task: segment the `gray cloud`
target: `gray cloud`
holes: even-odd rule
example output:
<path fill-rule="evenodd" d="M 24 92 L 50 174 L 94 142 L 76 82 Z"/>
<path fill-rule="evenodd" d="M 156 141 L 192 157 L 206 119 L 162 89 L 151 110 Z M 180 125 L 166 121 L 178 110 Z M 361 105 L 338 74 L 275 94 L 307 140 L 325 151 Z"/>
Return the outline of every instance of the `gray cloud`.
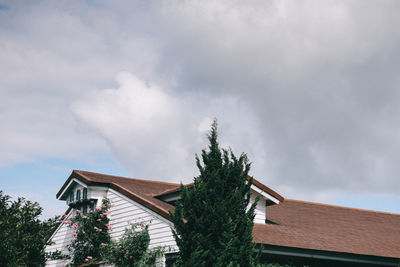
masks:
<path fill-rule="evenodd" d="M 275 186 L 299 187 L 312 192 L 326 189 L 389 192 L 395 194 L 399 188 L 397 180 L 399 151 L 398 124 L 399 79 L 397 73 L 399 56 L 398 51 L 400 37 L 396 30 L 400 20 L 395 16 L 400 6 L 394 2 L 389 2 L 385 5 L 377 6 L 372 2 L 317 2 L 264 1 L 251 7 L 228 3 L 192 3 L 179 10 L 174 6 L 163 13 L 173 34 L 168 41 L 165 65 L 174 61 L 182 90 L 201 90 L 211 94 L 230 94 L 242 99 L 253 108 L 261 126 L 261 132 L 271 145 L 266 151 L 272 156 L 268 160 L 275 163 L 274 173 L 264 173 L 259 174 Z"/>
<path fill-rule="evenodd" d="M 218 117 L 220 123 L 221 143 L 233 148 L 235 152 L 247 151 L 253 163 L 253 174 L 265 183 L 294 197 L 299 196 L 322 199 L 333 192 L 347 192 L 397 194 L 399 187 L 397 175 L 400 171 L 399 113 L 400 81 L 398 76 L 400 39 L 398 14 L 400 6 L 396 0 L 379 3 L 372 1 L 217 1 L 118 2 L 94 1 L 89 5 L 82 2 L 42 2 L 31 6 L 10 4 L 8 9 L 0 11 L 0 71 L 2 78 L 0 82 L 0 119 L 6 130 L 1 132 L 0 166 L 47 156 L 76 157 L 110 151 L 135 177 L 164 177 L 169 180 L 190 179 L 195 173 L 193 155 L 205 145 L 206 126 L 213 117 Z"/>

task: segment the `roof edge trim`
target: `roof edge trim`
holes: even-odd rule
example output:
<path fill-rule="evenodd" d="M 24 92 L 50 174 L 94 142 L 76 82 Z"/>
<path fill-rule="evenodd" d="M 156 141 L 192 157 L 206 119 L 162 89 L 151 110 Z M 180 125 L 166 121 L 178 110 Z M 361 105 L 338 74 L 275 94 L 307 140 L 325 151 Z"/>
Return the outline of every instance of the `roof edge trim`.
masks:
<path fill-rule="evenodd" d="M 288 256 L 294 256 L 308 258 L 313 258 L 325 260 L 332 260 L 357 263 L 373 264 L 377 264 L 387 266 L 397 266 L 398 262 L 398 258 L 364 254 L 357 254 L 337 251 L 333 251 L 325 250 L 327 251 L 301 248 L 281 246 L 275 245 L 266 244 L 262 244 L 262 253 L 270 253 Z"/>

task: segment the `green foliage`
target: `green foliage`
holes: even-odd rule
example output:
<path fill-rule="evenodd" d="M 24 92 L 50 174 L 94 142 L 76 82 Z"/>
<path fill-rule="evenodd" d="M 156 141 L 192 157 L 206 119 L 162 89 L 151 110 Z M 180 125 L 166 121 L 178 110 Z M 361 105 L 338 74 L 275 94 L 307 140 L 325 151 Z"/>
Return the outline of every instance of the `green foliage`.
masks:
<path fill-rule="evenodd" d="M 37 218 L 41 215 L 42 209 L 38 203 L 25 200 L 24 198 L 19 198 L 15 201 L 11 201 L 11 197 L 0 192 L 0 266 L 42 266 L 45 262 L 45 252 L 44 254 L 45 239 L 56 224 L 57 218 L 41 221 Z"/>
<path fill-rule="evenodd" d="M 184 266 L 252 266 L 254 262 L 254 243 L 252 243 L 252 231 L 255 212 L 256 202 L 247 210 L 250 203 L 250 188 L 253 180 L 246 181 L 250 167 L 246 154 L 242 153 L 238 159 L 230 150 L 220 149 L 217 139 L 217 125 L 215 120 L 209 136 L 209 151 L 202 150 L 201 161 L 196 154 L 196 160 L 200 175 L 194 179 L 194 186 L 188 188 L 181 185 L 181 199 L 177 204 L 171 219 L 174 224 L 173 233 L 179 249 L 179 257 L 177 265 Z"/>
<path fill-rule="evenodd" d="M 109 218 L 108 218 L 110 203 L 108 199 L 104 198 L 101 205 L 93 211 L 86 214 L 81 214 L 81 210 L 77 210 L 77 215 L 69 219 L 64 219 L 62 222 L 69 224 L 69 226 L 75 230 L 72 241 L 68 248 L 71 254 L 72 263 L 74 266 L 78 266 L 82 264 L 101 260 L 105 257 L 107 250 L 105 247 L 112 241 L 109 232 L 112 230 L 109 224 Z"/>
<path fill-rule="evenodd" d="M 148 227 L 141 223 L 132 225 L 130 229 L 127 229 L 121 238 L 117 241 L 112 240 L 109 233 L 112 229 L 107 216 L 109 214 L 110 202 L 107 198 L 103 198 L 102 205 L 86 214 L 82 214 L 77 209 L 77 215 L 70 219 L 64 217 L 61 222 L 65 223 L 75 230 L 73 234 L 71 243 L 68 247 L 71 255 L 64 255 L 59 251 L 54 252 L 50 257 L 52 259 L 71 259 L 69 266 L 78 266 L 98 262 L 105 262 L 114 264 L 117 266 L 130 266 L 134 267 L 149 266 L 155 266 L 156 259 L 163 254 L 163 250 L 159 248 L 148 250 L 150 239 Z"/>
<path fill-rule="evenodd" d="M 267 264 L 258 264 L 255 266 L 260 267 L 295 267 L 294 265 L 288 264 L 283 265 L 275 263 L 269 263 Z M 306 267 L 305 265 L 304 267 Z"/>
<path fill-rule="evenodd" d="M 118 242 L 113 241 L 109 247 L 108 262 L 112 262 L 118 267 L 128 267 L 151 266 L 155 266 L 156 259 L 163 254 L 163 250 L 159 248 L 152 250 L 147 250 L 150 242 L 150 238 L 148 230 L 148 226 L 141 223 L 132 225 L 131 229 L 126 229 L 124 234 Z"/>

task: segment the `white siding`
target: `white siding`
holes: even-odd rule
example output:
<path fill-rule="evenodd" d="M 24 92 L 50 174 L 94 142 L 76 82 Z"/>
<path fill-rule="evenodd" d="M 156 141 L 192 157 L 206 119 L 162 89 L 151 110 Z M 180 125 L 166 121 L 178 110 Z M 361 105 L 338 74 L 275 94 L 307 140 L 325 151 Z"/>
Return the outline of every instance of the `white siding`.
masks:
<path fill-rule="evenodd" d="M 264 224 L 265 223 L 266 215 L 265 213 L 266 209 L 266 205 L 265 207 L 266 202 L 265 198 L 261 197 L 257 204 L 255 211 L 255 214 L 254 223 Z M 253 203 L 254 203 L 256 197 L 259 194 L 253 191 L 251 192 L 251 196 L 250 205 Z"/>
<path fill-rule="evenodd" d="M 52 243 L 52 244 L 46 247 L 45 251 L 48 252 L 53 252 L 57 250 L 61 251 L 65 254 L 68 254 L 68 251 L 66 247 L 70 242 L 72 238 L 73 230 L 66 224 L 62 223 L 53 234 L 49 239 Z M 46 266 L 53 267 L 58 267 L 66 265 L 64 264 L 66 263 L 61 260 L 57 260 L 59 261 L 48 261 L 46 262 Z M 71 215 L 72 211 L 68 214 L 68 218 Z"/>
<path fill-rule="evenodd" d="M 149 224 L 149 232 L 151 240 L 149 248 L 160 246 L 168 246 L 168 249 L 177 250 L 177 248 L 171 229 L 171 223 L 166 219 L 138 203 L 111 189 L 108 191 L 108 197 L 110 200 L 112 205 L 109 216 L 113 230 L 111 233 L 112 238 L 117 239 L 121 237 L 127 227 L 130 227 L 130 222 L 135 223 L 140 223 Z"/>

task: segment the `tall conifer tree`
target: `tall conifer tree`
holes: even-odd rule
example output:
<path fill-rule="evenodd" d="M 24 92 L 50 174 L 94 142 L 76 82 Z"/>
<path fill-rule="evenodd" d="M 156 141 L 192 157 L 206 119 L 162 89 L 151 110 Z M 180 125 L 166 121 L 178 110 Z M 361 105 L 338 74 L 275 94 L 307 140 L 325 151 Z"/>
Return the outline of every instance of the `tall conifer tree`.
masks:
<path fill-rule="evenodd" d="M 247 180 L 250 167 L 246 154 L 242 153 L 238 159 L 230 150 L 220 149 L 217 139 L 217 122 L 214 120 L 209 138 L 209 151 L 202 150 L 201 159 L 196 155 L 196 160 L 200 175 L 194 179 L 194 185 L 186 187 L 181 184 L 181 200 L 177 203 L 174 213 L 170 215 L 174 226 L 174 234 L 179 250 L 179 256 L 178 265 L 185 266 L 253 266 L 254 244 L 252 240 L 252 229 L 256 203 L 250 204 L 250 188 L 253 180 Z"/>

